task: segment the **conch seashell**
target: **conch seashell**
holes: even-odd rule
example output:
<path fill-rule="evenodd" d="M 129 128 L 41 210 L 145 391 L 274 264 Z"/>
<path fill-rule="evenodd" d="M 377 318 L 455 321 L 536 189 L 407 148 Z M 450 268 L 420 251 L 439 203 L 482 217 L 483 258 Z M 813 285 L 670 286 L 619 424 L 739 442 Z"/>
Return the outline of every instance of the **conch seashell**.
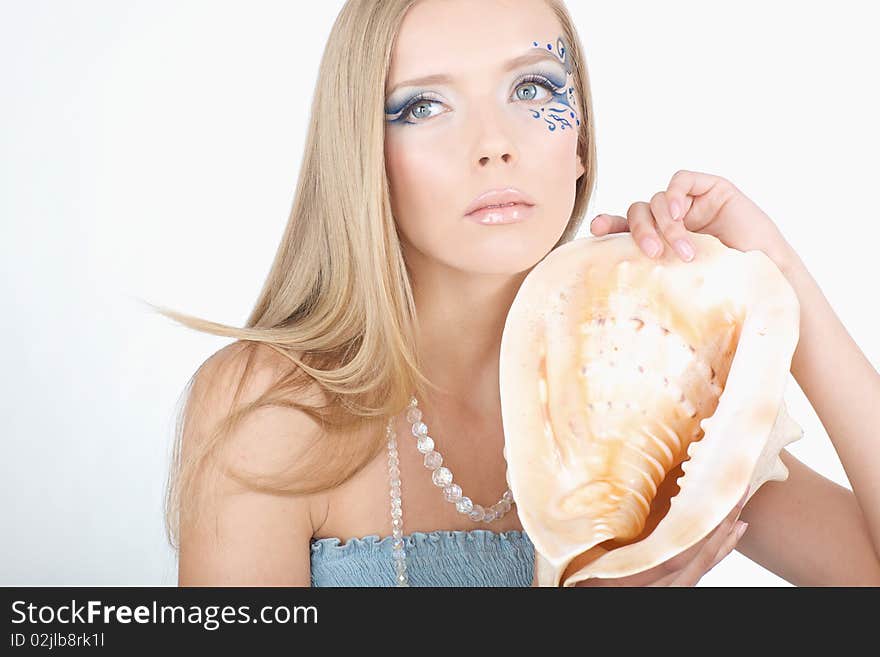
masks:
<path fill-rule="evenodd" d="M 535 546 L 538 586 L 570 586 L 590 578 L 619 578 L 645 571 L 679 554 L 709 534 L 734 507 L 748 486 L 749 498 L 767 480 L 785 481 L 789 472 L 778 456 L 784 446 L 802 437 L 802 429 L 788 416 L 783 396 L 799 334 L 799 303 L 792 286 L 764 252 L 734 250 L 709 235 L 691 234 L 698 255 L 685 263 L 669 248 L 655 261 L 642 253 L 629 233 L 574 239 L 548 254 L 525 278 L 508 313 L 502 337 L 499 370 L 507 477 L 522 525 Z"/>

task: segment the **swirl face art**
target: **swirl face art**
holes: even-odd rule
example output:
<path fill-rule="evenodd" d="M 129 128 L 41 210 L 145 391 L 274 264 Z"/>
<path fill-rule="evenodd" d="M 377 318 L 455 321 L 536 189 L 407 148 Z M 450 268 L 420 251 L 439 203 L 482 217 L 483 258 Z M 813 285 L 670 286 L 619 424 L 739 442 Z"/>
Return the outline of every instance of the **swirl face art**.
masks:
<path fill-rule="evenodd" d="M 516 81 L 513 101 L 526 105 L 526 110 L 532 118 L 544 122 L 548 131 L 575 129 L 581 125 L 573 82 L 572 63 L 563 37 L 557 37 L 555 44 L 532 41 L 527 50 L 528 54 L 512 60 L 510 69 L 515 68 L 517 63 L 521 66 L 529 65 L 533 67 L 532 73 L 521 77 Z M 446 113 L 443 108 L 448 106 L 448 101 L 431 90 L 418 90 L 417 86 L 409 95 L 403 95 L 399 86 L 386 98 L 385 119 L 388 124 L 398 126 L 425 124 Z M 450 82 L 449 75 L 432 75 L 426 77 L 433 82 Z"/>
<path fill-rule="evenodd" d="M 530 110 L 533 118 L 544 121 L 551 132 L 560 129 L 573 128 L 572 121 L 575 126 L 580 126 L 579 116 L 575 108 L 577 104 L 572 82 L 573 78 L 571 60 L 567 55 L 567 49 L 563 38 L 558 36 L 554 50 L 554 44 L 548 43 L 543 45 L 535 40 L 531 47 L 545 49 L 555 54 L 565 68 L 565 80 L 559 80 L 549 79 L 553 83 L 552 98 L 545 107 L 535 110 Z"/>

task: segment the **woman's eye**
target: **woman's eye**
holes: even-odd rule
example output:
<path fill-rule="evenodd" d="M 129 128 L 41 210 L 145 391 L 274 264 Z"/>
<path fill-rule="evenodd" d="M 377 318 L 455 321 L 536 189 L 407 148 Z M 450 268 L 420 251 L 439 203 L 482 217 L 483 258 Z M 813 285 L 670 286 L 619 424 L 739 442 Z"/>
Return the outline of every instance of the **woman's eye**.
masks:
<path fill-rule="evenodd" d="M 526 94 L 520 94 L 520 89 L 528 90 L 540 87 L 551 94 L 554 90 L 553 84 L 541 77 L 530 77 L 521 82 L 517 85 L 516 92 L 517 98 L 521 100 L 532 101 L 537 99 L 537 92 L 536 90 Z M 538 100 L 545 100 L 545 97 Z"/>
<path fill-rule="evenodd" d="M 516 99 L 528 102 L 547 100 L 555 90 L 554 84 L 542 76 L 529 76 L 517 84 L 515 92 Z M 431 105 L 442 105 L 441 101 L 424 98 L 415 98 L 400 114 L 405 123 L 421 123 L 436 115 L 431 113 Z M 546 96 L 538 97 L 538 88 L 542 88 L 548 92 Z M 519 93 L 521 89 L 526 90 L 523 94 Z"/>
<path fill-rule="evenodd" d="M 430 108 L 431 105 L 437 104 L 440 102 L 427 99 L 423 99 L 411 104 L 404 113 L 405 118 L 414 118 L 420 121 L 431 117 L 430 111 L 425 111 L 425 108 Z"/>

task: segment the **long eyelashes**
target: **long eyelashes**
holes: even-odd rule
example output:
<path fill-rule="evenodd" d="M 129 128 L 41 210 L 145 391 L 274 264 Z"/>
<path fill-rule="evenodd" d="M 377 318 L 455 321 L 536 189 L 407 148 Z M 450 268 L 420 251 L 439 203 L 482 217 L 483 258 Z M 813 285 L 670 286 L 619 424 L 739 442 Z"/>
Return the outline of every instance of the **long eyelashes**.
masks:
<path fill-rule="evenodd" d="M 407 118 L 411 109 L 421 102 L 442 102 L 429 96 L 424 93 L 420 93 L 415 97 L 400 110 L 398 112 L 391 114 L 386 114 L 386 119 L 392 122 L 399 122 L 410 123 L 410 121 L 403 121 L 403 118 Z"/>
<path fill-rule="evenodd" d="M 404 120 L 410 117 L 411 110 L 417 105 L 421 103 L 441 103 L 443 102 L 425 93 L 420 93 L 406 104 L 404 107 L 394 114 L 386 114 L 386 119 L 391 122 L 400 123 L 415 124 L 424 122 L 428 119 Z M 536 84 L 553 94 L 557 94 L 565 88 L 556 85 L 544 76 L 531 74 L 524 77 L 515 84 L 515 90 L 526 84 Z M 526 102 L 545 102 L 553 98 L 537 99 L 530 99 L 524 101 Z"/>

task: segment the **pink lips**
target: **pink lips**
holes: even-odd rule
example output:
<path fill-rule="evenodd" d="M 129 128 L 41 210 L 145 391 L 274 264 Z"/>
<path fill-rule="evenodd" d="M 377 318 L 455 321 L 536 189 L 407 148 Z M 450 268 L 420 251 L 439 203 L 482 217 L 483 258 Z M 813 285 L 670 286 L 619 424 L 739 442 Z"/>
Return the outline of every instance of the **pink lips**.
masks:
<path fill-rule="evenodd" d="M 517 223 L 531 216 L 534 202 L 530 197 L 516 188 L 509 187 L 502 189 L 493 189 L 477 196 L 466 210 L 465 218 L 486 225 Z"/>

